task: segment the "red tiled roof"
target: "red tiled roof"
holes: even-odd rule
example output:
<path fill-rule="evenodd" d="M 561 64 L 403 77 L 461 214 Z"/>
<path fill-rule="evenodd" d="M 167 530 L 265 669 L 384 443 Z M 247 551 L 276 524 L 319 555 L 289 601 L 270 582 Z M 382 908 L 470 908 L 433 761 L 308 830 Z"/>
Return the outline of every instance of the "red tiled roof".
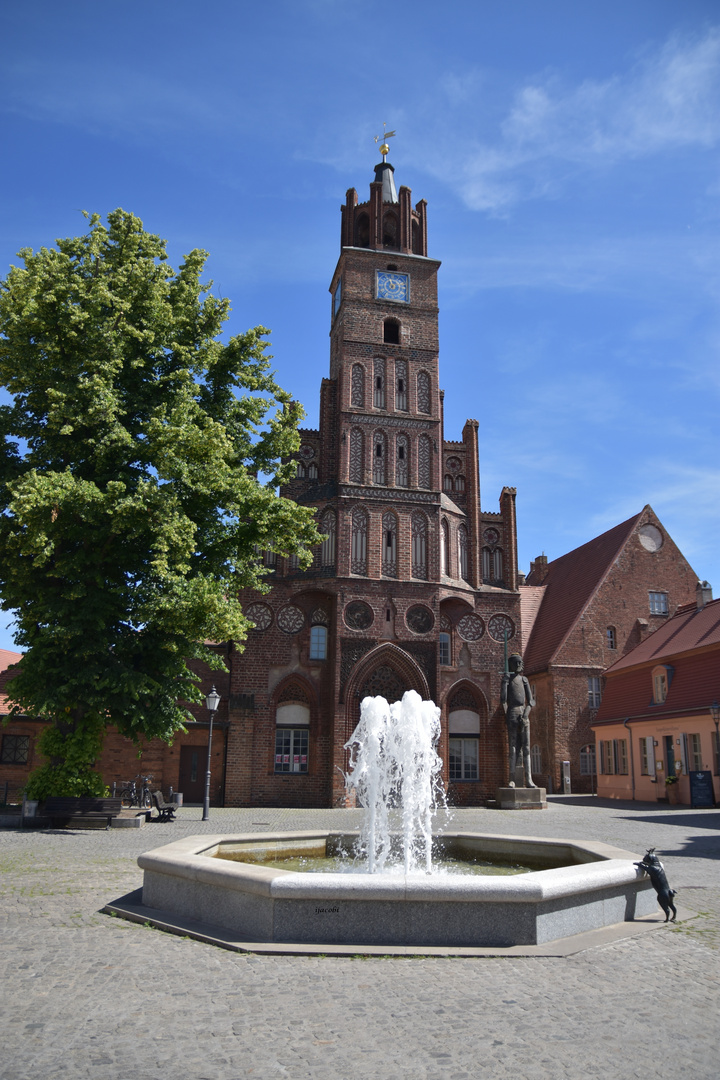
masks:
<path fill-rule="evenodd" d="M 520 599 L 521 627 L 522 643 L 523 649 L 528 643 L 541 606 L 546 587 L 542 585 L 523 585 L 519 587 Z"/>
<path fill-rule="evenodd" d="M 641 512 L 585 544 L 548 564 L 544 580 L 545 594 L 524 655 L 526 674 L 542 671 L 550 664 L 607 573 L 641 517 Z M 532 575 L 528 575 L 528 585 L 533 585 Z"/>
<path fill-rule="evenodd" d="M 609 675 L 627 668 L 650 662 L 658 664 L 677 656 L 682 653 L 712 645 L 720 645 L 720 598 L 707 603 L 701 610 L 695 605 L 686 605 L 628 653 L 613 664 L 605 674 Z"/>
<path fill-rule="evenodd" d="M 708 603 L 701 609 L 686 606 L 607 670 L 603 699 L 596 718 L 597 723 L 608 722 L 627 717 L 662 718 L 682 712 L 706 712 L 713 701 L 720 701 L 720 599 Z M 658 664 L 665 664 L 673 669 L 666 700 L 662 705 L 653 705 L 652 669 Z"/>

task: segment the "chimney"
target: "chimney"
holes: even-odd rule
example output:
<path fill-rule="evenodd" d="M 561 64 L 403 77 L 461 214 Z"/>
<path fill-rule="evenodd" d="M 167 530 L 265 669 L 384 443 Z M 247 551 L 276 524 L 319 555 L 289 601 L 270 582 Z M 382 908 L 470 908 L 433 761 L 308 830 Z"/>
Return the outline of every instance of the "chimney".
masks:
<path fill-rule="evenodd" d="M 542 554 L 530 563 L 530 572 L 529 576 L 533 585 L 539 585 L 543 584 L 548 572 L 548 562 L 546 554 Z"/>
<path fill-rule="evenodd" d="M 708 602 L 713 601 L 712 588 L 707 580 L 703 581 L 698 581 L 696 587 L 696 606 L 698 610 L 702 610 Z"/>

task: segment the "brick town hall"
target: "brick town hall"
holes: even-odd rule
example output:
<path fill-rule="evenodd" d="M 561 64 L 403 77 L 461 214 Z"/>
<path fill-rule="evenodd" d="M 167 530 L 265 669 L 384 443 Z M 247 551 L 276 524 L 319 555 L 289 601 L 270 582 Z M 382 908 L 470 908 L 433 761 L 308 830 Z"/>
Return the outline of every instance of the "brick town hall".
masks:
<path fill-rule="evenodd" d="M 504 728 L 499 697 L 506 632 L 510 650 L 519 647 L 515 489 L 505 487 L 493 511 L 480 506 L 477 420 L 467 419 L 459 442 L 446 439 L 439 376 L 437 275 L 441 263 L 429 257 L 426 202 L 412 206 L 410 189 L 395 186 L 393 166 L 384 160 L 376 166 L 368 202 L 350 188 L 342 212 L 340 257 L 331 281 L 332 317 L 329 377 L 322 380 L 319 430 L 302 430 L 297 477 L 281 494 L 316 508 L 320 529 L 327 536 L 310 569 L 301 573 L 291 559 L 269 556 L 273 589 L 267 597 L 247 592 L 243 597 L 246 614 L 256 623 L 242 654 L 230 654 L 229 717 L 225 793 L 225 805 L 342 805 L 347 742 L 357 723 L 362 698 L 382 694 L 392 704 L 409 688 L 441 705 L 443 734 L 440 749 L 454 802 L 477 802 L 504 779 Z"/>
<path fill-rule="evenodd" d="M 350 188 L 342 211 L 340 256 L 332 278 L 330 373 L 321 383 L 319 430 L 302 430 L 296 476 L 280 493 L 314 509 L 325 541 L 317 548 L 311 568 L 301 572 L 295 559 L 265 553 L 271 592 L 242 594 L 243 608 L 255 625 L 242 652 L 230 642 L 217 645 L 229 673 L 199 669 L 204 693 L 214 681 L 222 697 L 213 745 L 211 799 L 214 805 L 309 807 L 345 805 L 346 745 L 358 721 L 361 699 L 381 694 L 392 704 L 411 688 L 440 705 L 442 732 L 439 749 L 451 804 L 483 805 L 506 780 L 506 733 L 499 695 L 505 649 L 523 654 L 538 703 L 531 716 L 532 770 L 536 783 L 557 790 L 560 763 L 568 760 L 574 791 L 593 790 L 596 768 L 593 722 L 601 699 L 603 671 L 696 596 L 697 577 L 650 508 L 549 564 L 543 555 L 533 563 L 527 582 L 518 574 L 515 488 L 503 487 L 494 510 L 483 508 L 480 497 L 477 420 L 467 419 L 459 441 L 446 439 L 439 377 L 437 278 L 440 262 L 429 257 L 426 202 L 412 206 L 410 189 L 395 186 L 393 166 L 382 157 L 365 203 Z M 202 802 L 207 759 L 207 712 L 194 706 L 195 721 L 170 746 L 155 739 L 144 745 L 140 765 L 134 745 L 110 729 L 97 766 L 106 784 L 125 781 L 139 769 L 153 774 L 155 788 L 180 790 L 186 803 Z M 34 741 L 43 721 L 16 716 L 2 737 L 0 780 L 16 791 L 38 762 Z M 2 688 L 20 654 L 7 654 L 0 670 L 0 713 L 9 710 Z"/>

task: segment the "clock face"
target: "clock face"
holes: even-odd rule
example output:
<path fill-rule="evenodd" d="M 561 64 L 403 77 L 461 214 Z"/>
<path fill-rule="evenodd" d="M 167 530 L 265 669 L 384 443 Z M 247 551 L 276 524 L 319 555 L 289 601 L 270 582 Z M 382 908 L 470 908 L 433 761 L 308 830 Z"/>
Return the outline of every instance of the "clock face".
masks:
<path fill-rule="evenodd" d="M 395 272 L 376 271 L 377 281 L 377 298 L 399 302 L 409 302 L 409 275 Z"/>

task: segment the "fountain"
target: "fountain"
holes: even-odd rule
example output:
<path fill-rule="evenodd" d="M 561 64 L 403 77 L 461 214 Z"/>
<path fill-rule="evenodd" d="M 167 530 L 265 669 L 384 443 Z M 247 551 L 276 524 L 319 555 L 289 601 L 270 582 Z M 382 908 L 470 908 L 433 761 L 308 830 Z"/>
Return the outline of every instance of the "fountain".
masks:
<path fill-rule="evenodd" d="M 653 887 L 635 868 L 636 855 L 599 843 L 470 833 L 445 827 L 440 837 L 432 832 L 434 810 L 444 805 L 440 760 L 435 749 L 440 732 L 439 709 L 410 690 L 392 707 L 381 697 L 363 700 L 360 721 L 347 747 L 351 753 L 347 781 L 366 810 L 360 835 L 323 831 L 188 837 L 139 856 L 138 863 L 144 871 L 143 908 L 151 921 L 196 920 L 228 930 L 246 945 L 258 943 L 465 948 L 536 945 L 656 912 Z M 433 873 L 433 846 L 457 857 L 526 862 L 539 869 L 512 878 Z M 308 874 L 262 864 L 283 855 L 321 855 L 353 852 L 359 861 L 354 873 Z M 230 861 L 218 854 L 241 859 L 244 852 L 252 862 Z M 402 854 L 397 863 L 393 851 L 398 841 Z M 392 817 L 399 819 L 400 828 L 393 833 Z"/>

